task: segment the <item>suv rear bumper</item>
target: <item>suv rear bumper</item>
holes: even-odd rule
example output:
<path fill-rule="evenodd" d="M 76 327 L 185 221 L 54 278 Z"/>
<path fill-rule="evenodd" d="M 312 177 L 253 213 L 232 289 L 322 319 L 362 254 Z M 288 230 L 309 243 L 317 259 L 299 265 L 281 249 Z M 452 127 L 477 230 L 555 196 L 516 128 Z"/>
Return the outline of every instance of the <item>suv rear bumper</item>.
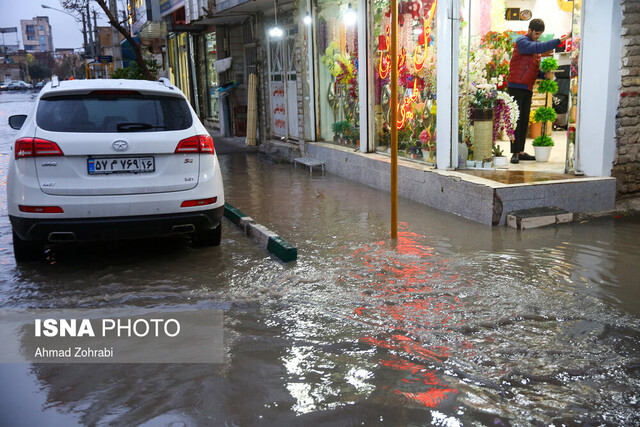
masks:
<path fill-rule="evenodd" d="M 166 236 L 213 229 L 217 227 L 222 217 L 224 210 L 224 205 L 214 209 L 175 214 L 152 215 L 123 217 L 65 219 L 25 218 L 10 216 L 10 221 L 16 234 L 23 240 L 47 242 L 78 241 L 101 241 Z"/>

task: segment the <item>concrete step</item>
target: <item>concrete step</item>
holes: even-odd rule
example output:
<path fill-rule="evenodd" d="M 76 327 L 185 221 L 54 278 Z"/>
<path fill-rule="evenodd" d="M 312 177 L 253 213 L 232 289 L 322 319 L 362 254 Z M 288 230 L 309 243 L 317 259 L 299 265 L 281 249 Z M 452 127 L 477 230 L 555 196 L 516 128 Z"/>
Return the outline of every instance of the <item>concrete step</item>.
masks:
<path fill-rule="evenodd" d="M 527 229 L 541 227 L 553 224 L 567 223 L 573 221 L 573 213 L 556 207 L 540 207 L 528 209 L 518 210 L 507 213 L 507 225 L 513 228 L 524 230 Z"/>

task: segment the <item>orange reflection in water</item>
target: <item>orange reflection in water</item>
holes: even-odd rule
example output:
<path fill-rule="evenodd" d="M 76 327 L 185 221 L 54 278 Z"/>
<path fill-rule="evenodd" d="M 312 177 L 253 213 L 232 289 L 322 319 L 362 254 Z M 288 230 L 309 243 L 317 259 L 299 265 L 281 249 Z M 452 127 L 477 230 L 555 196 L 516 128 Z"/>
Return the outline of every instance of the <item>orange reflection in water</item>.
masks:
<path fill-rule="evenodd" d="M 363 297 L 363 306 L 355 309 L 354 319 L 383 328 L 376 336 L 363 336 L 360 341 L 374 347 L 387 350 L 391 357 L 381 360 L 379 364 L 402 373 L 403 377 L 392 389 L 395 394 L 430 408 L 435 408 L 459 392 L 455 389 L 442 382 L 433 366 L 441 366 L 451 354 L 451 347 L 442 344 L 442 338 L 435 338 L 434 332 L 441 336 L 454 321 L 451 313 L 463 311 L 464 306 L 452 291 L 460 285 L 458 277 L 447 269 L 447 261 L 433 255 L 433 249 L 419 243 L 420 235 L 406 230 L 406 224 L 402 224 L 397 242 L 392 249 L 388 242 L 379 242 L 354 251 L 353 256 L 361 260 L 365 267 L 365 272 L 353 276 L 366 282 Z M 458 343 L 463 349 L 469 349 L 472 345 L 467 341 Z"/>

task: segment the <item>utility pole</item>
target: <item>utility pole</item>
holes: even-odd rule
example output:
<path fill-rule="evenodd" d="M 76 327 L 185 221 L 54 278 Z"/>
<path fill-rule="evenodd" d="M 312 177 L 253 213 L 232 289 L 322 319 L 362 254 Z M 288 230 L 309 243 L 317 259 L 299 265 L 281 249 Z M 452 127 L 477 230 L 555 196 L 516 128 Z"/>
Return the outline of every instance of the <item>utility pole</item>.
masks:
<path fill-rule="evenodd" d="M 96 56 L 94 40 L 92 27 L 91 24 L 91 17 L 89 7 L 89 3 L 87 0 L 86 7 L 86 14 L 88 26 L 89 40 L 89 41 L 91 48 L 91 56 L 94 57 Z"/>
<path fill-rule="evenodd" d="M 119 42 L 120 36 L 119 32 L 112 26 L 111 27 L 112 51 L 114 67 L 119 68 L 123 68 L 122 57 L 121 46 Z M 117 8 L 117 4 L 116 0 L 109 0 L 109 8 L 114 17 L 118 16 Z"/>
<path fill-rule="evenodd" d="M 85 58 L 88 54 L 87 47 L 88 47 L 87 40 L 87 27 L 86 23 L 85 16 L 84 12 L 81 10 L 80 12 L 82 17 L 83 31 L 82 30 L 83 35 L 85 52 Z"/>
<path fill-rule="evenodd" d="M 95 50 L 97 51 L 96 56 L 98 56 L 102 54 L 102 52 L 99 35 L 99 31 L 97 23 L 97 13 L 94 9 L 93 12 L 94 22 L 94 26 L 96 45 Z"/>

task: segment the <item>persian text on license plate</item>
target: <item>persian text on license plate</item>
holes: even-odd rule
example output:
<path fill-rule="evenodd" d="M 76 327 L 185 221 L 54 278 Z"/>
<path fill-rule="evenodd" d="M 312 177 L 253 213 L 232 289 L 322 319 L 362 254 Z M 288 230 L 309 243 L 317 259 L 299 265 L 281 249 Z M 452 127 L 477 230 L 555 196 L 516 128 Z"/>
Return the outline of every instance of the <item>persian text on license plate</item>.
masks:
<path fill-rule="evenodd" d="M 149 157 L 105 158 L 92 158 L 88 159 L 88 170 L 89 174 L 100 174 L 123 173 L 136 173 L 155 172 L 155 166 L 154 157 L 150 156 Z"/>

